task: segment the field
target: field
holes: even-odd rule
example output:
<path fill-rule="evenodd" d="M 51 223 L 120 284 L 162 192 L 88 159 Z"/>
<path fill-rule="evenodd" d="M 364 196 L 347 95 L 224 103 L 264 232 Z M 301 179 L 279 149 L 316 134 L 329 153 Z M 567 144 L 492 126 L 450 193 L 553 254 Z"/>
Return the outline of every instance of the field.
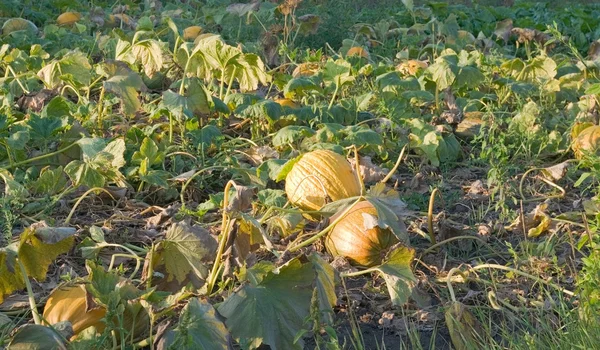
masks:
<path fill-rule="evenodd" d="M 95 0 L 0 1 L 0 349 L 600 349 L 600 194 L 600 3 L 588 2 L 352 0 L 280 0 L 240 3 L 218 0 Z"/>

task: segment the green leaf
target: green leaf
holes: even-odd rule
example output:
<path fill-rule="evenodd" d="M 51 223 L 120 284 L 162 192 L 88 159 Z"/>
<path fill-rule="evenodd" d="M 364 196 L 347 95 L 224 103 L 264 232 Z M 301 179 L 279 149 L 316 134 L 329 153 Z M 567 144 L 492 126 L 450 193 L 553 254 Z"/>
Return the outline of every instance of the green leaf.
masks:
<path fill-rule="evenodd" d="M 74 160 L 68 164 L 65 168 L 65 172 L 69 177 L 73 183 L 75 187 L 81 186 L 96 187 L 104 187 L 105 179 L 103 175 L 99 172 L 91 165 L 82 161 Z"/>
<path fill-rule="evenodd" d="M 207 148 L 214 144 L 217 144 L 217 140 L 221 138 L 222 136 L 221 130 L 217 127 L 213 125 L 207 125 L 200 129 L 194 130 L 189 133 L 193 141 L 194 146 L 199 148 L 202 147 Z"/>
<path fill-rule="evenodd" d="M 67 116 L 57 117 L 53 117 L 49 116 L 43 117 L 36 114 L 32 113 L 29 119 L 27 124 L 30 129 L 30 134 L 32 138 L 36 140 L 38 139 L 47 140 L 51 138 L 54 134 L 67 125 Z"/>
<path fill-rule="evenodd" d="M 109 77 L 103 84 L 106 91 L 112 92 L 120 98 L 122 102 L 121 106 L 124 114 L 131 116 L 141 108 L 141 104 L 138 97 L 138 91 L 139 91 L 145 88 L 142 78 L 135 72 L 126 70 L 122 68 L 113 67 L 105 68 L 118 74 Z"/>
<path fill-rule="evenodd" d="M 315 274 L 311 263 L 303 264 L 298 259 L 294 259 L 273 272 L 269 272 L 257 286 L 246 285 L 226 299 L 218 308 L 219 313 L 226 318 L 226 325 L 236 340 L 245 348 L 254 349 L 263 344 L 268 345 L 274 349 L 303 349 L 304 343 L 301 339 L 294 343 L 294 338 L 297 332 L 302 328 L 305 317 L 309 315 L 309 311 L 313 290 L 312 286 Z"/>
<path fill-rule="evenodd" d="M 343 141 L 344 145 L 355 145 L 359 146 L 364 145 L 383 145 L 383 140 L 380 134 L 368 128 L 357 126 L 350 126 L 345 129 L 345 131 L 347 134 Z"/>
<path fill-rule="evenodd" d="M 216 241 L 207 230 L 195 225 L 191 227 L 188 223 L 180 222 L 170 226 L 165 235 L 165 239 L 159 243 L 156 251 L 157 257 L 157 264 L 164 265 L 168 275 L 166 277 L 167 281 L 171 281 L 175 279 L 178 283 L 182 283 L 186 279 L 190 273 L 201 279 L 205 279 L 208 274 L 208 270 L 205 265 L 205 261 L 212 261 L 216 252 L 217 246 Z"/>
<path fill-rule="evenodd" d="M 481 71 L 476 67 L 469 66 L 465 66 L 460 68 L 458 74 L 456 78 L 456 85 L 459 87 L 465 86 L 469 88 L 474 88 L 478 86 L 485 81 L 485 77 Z"/>
<path fill-rule="evenodd" d="M 411 264 L 415 254 L 415 250 L 404 246 L 398 246 L 389 252 L 384 261 L 380 266 L 374 268 L 382 273 L 383 277 L 386 283 L 393 305 L 400 306 L 406 303 L 416 282 L 416 279 L 411 268 Z"/>
<path fill-rule="evenodd" d="M 268 100 L 264 100 L 249 106 L 243 109 L 241 115 L 245 117 L 250 118 L 257 120 L 265 120 L 272 122 L 277 120 L 282 116 L 283 112 L 281 105 L 273 101 Z"/>
<path fill-rule="evenodd" d="M 414 8 L 414 4 L 413 0 L 401 0 L 402 2 L 405 6 L 409 12 L 412 12 Z"/>
<path fill-rule="evenodd" d="M 42 350 L 46 349 L 59 350 L 66 350 L 67 346 L 63 340 L 64 336 L 60 334 L 54 329 L 40 325 L 28 324 L 19 328 L 17 332 L 13 336 L 8 346 L 8 349 L 15 350 Z"/>
<path fill-rule="evenodd" d="M 41 118 L 53 118 L 61 120 L 66 116 L 70 115 L 70 110 L 69 103 L 61 96 L 56 96 L 44 107 L 41 113 Z"/>
<path fill-rule="evenodd" d="M 444 90 L 453 84 L 456 78 L 456 72 L 455 74 L 456 67 L 443 57 L 441 57 L 436 60 L 436 62 L 427 68 L 427 72 L 430 74 L 431 80 L 435 82 L 437 90 L 440 91 Z"/>
<path fill-rule="evenodd" d="M 284 159 L 269 159 L 261 164 L 257 169 L 257 176 L 263 179 L 262 174 L 266 172 L 269 178 L 274 181 L 280 181 L 282 180 L 277 180 L 281 171 L 283 167 L 288 161 Z M 286 177 L 284 175 L 283 179 Z M 287 171 L 291 170 L 291 168 Z"/>
<path fill-rule="evenodd" d="M 339 59 L 335 61 L 330 60 L 326 63 L 323 69 L 323 79 L 326 83 L 333 84 L 338 87 L 342 86 L 355 80 L 351 73 L 351 64 L 343 59 Z"/>
<path fill-rule="evenodd" d="M 281 147 L 293 144 L 306 137 L 314 135 L 315 131 L 305 126 L 299 126 L 291 125 L 283 128 L 278 131 L 273 138 L 272 143 L 274 147 Z"/>
<path fill-rule="evenodd" d="M 52 195 L 57 193 L 63 189 L 67 182 L 67 180 L 63 172 L 63 168 L 61 165 L 59 168 L 53 169 L 46 168 L 42 170 L 39 177 L 33 183 L 31 187 L 32 192 L 37 195 Z"/>
<path fill-rule="evenodd" d="M 322 93 L 322 89 L 316 77 L 298 77 L 290 80 L 285 86 L 283 91 L 286 98 L 294 98 L 297 96 L 306 96 L 309 92 L 314 91 L 318 93 Z"/>
<path fill-rule="evenodd" d="M 213 306 L 206 301 L 196 298 L 192 298 L 182 310 L 177 328 L 174 330 L 175 338 L 173 343 L 169 345 L 169 348 L 178 349 L 198 349 L 202 350 L 223 349 L 229 349 L 228 332 L 223 322 L 219 319 Z"/>
<path fill-rule="evenodd" d="M 29 141 L 30 139 L 30 134 L 28 130 L 19 130 L 17 131 L 11 131 L 10 134 L 6 140 L 6 142 L 12 150 L 23 150 Z"/>
<path fill-rule="evenodd" d="M 267 206 L 283 207 L 286 204 L 287 200 L 285 197 L 285 191 L 281 190 L 273 189 L 265 189 L 261 190 L 257 193 L 257 197 L 260 202 L 261 203 Z"/>

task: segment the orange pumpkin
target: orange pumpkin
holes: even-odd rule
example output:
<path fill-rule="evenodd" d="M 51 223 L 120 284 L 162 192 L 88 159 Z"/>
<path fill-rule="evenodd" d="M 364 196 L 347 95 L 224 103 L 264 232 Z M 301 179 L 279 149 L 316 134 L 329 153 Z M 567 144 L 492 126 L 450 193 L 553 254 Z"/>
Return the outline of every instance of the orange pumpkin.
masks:
<path fill-rule="evenodd" d="M 68 284 L 59 287 L 54 290 L 47 301 L 44 309 L 43 316 L 44 320 L 50 325 L 65 321 L 70 321 L 75 335 L 87 328 L 94 325 L 99 333 L 105 329 L 105 323 L 101 320 L 105 317 L 106 311 L 104 307 L 96 305 L 90 305 L 92 297 L 88 298 L 86 288 L 84 284 Z"/>
<path fill-rule="evenodd" d="M 355 205 L 334 227 L 325 240 L 325 245 L 329 253 L 335 256 L 343 256 L 352 264 L 369 267 L 381 264 L 382 261 L 390 247 L 399 242 L 397 238 L 390 229 L 383 229 L 378 226 L 370 227 L 373 223 L 370 219 L 376 222 L 377 218 L 377 210 L 369 201 L 362 201 Z M 335 215 L 330 219 L 332 222 L 338 219 L 343 211 Z"/>

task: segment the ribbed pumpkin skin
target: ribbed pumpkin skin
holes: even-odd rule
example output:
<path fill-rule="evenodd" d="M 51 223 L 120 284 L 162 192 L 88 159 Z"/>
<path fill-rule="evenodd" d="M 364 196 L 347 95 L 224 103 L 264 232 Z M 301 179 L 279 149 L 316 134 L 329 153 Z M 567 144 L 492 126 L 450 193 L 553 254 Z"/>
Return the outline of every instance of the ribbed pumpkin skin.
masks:
<path fill-rule="evenodd" d="M 46 304 L 43 314 L 44 319 L 51 325 L 63 321 L 70 321 L 72 325 L 75 336 L 83 330 L 91 326 L 95 326 L 100 333 L 105 329 L 105 324 L 102 320 L 106 313 L 106 308 L 100 307 L 86 312 L 86 290 L 85 285 L 81 284 L 58 287 L 51 294 Z"/>
<path fill-rule="evenodd" d="M 326 204 L 326 199 L 329 198 L 334 201 L 360 195 L 361 191 L 361 186 L 351 166 L 344 157 L 332 151 L 326 150 L 317 150 L 306 154 L 296 163 L 286 177 L 285 189 L 287 196 L 291 203 L 304 210 L 318 210 Z"/>
<path fill-rule="evenodd" d="M 585 152 L 597 152 L 600 148 L 600 126 L 590 126 L 579 133 L 572 143 L 572 148 L 577 158 L 581 159 Z"/>
<path fill-rule="evenodd" d="M 365 58 L 369 58 L 369 54 L 364 48 L 356 46 L 357 47 L 351 47 L 348 51 L 346 55 L 349 56 L 359 56 Z"/>
<path fill-rule="evenodd" d="M 377 227 L 366 230 L 364 224 L 364 218 L 363 214 L 367 214 L 377 216 L 377 211 L 375 207 L 366 200 L 355 205 L 332 230 L 325 240 L 326 249 L 334 256 L 342 256 L 349 260 L 352 264 L 368 267 L 379 265 L 390 247 L 399 242 L 397 238 L 391 230 Z M 330 219 L 331 222 L 335 221 L 341 213 L 341 211 Z"/>

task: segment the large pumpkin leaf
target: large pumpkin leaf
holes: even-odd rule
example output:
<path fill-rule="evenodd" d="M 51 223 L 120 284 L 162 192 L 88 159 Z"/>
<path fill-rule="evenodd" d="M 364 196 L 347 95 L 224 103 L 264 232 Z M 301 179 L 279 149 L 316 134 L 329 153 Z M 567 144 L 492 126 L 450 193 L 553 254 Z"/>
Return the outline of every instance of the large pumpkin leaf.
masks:
<path fill-rule="evenodd" d="M 212 305 L 205 301 L 194 297 L 183 309 L 179 319 L 179 323 L 174 332 L 175 337 L 173 343 L 169 345 L 169 348 L 178 349 L 197 349 L 206 350 L 229 349 L 229 334 L 223 322 L 217 317 L 216 312 Z"/>
<path fill-rule="evenodd" d="M 217 247 L 217 241 L 206 230 L 198 226 L 193 226 L 184 222 L 179 222 L 170 226 L 166 233 L 164 240 L 159 243 L 157 247 L 155 264 L 160 265 L 164 265 L 168 275 L 166 277 L 167 281 L 177 280 L 180 283 L 184 281 L 190 272 L 200 279 L 205 279 L 208 274 L 208 270 L 204 263 L 207 261 L 213 261 Z"/>
<path fill-rule="evenodd" d="M 17 258 L 22 263 L 28 276 L 40 281 L 45 280 L 48 267 L 58 256 L 68 251 L 74 243 L 75 228 L 61 228 L 49 227 L 42 223 L 33 225 L 25 230 L 21 235 L 19 241 L 0 249 L 0 303 L 3 303 L 3 297 L 25 287 L 24 278 L 18 265 Z"/>
<path fill-rule="evenodd" d="M 317 276 L 315 283 L 317 291 L 317 299 L 322 320 L 326 321 L 331 325 L 333 322 L 333 306 L 335 306 L 337 302 L 337 298 L 335 290 L 335 280 L 336 278 L 335 269 L 316 253 L 309 255 L 309 259 L 312 264 Z"/>
<path fill-rule="evenodd" d="M 24 280 L 16 264 L 18 245 L 19 244 L 15 243 L 0 249 L 0 304 L 2 303 L 5 295 L 9 295 L 13 292 L 25 288 Z"/>
<path fill-rule="evenodd" d="M 304 345 L 302 339 L 294 342 L 295 335 L 302 327 L 305 317 L 308 316 L 313 290 L 313 284 L 315 272 L 311 263 L 302 264 L 299 259 L 294 259 L 273 272 L 269 272 L 258 285 L 247 284 L 224 301 L 217 310 L 226 318 L 226 325 L 236 340 L 245 348 L 254 349 L 263 344 L 269 345 L 273 349 L 302 349 Z"/>
<path fill-rule="evenodd" d="M 40 325 L 33 325 L 29 324 L 20 328 L 14 335 L 8 347 L 9 349 L 20 350 L 43 350 L 47 349 L 60 350 L 66 350 L 67 348 L 62 336 L 54 329 Z"/>
<path fill-rule="evenodd" d="M 158 41 L 151 39 L 148 39 L 140 41 L 134 43 L 131 48 L 131 52 L 135 58 L 135 61 L 141 63 L 143 67 L 145 73 L 148 77 L 152 77 L 155 73 L 160 71 L 162 67 L 163 63 L 162 53 L 160 45 Z"/>
<path fill-rule="evenodd" d="M 44 224 L 39 224 L 28 227 L 20 236 L 20 241 L 18 253 L 18 257 L 23 264 L 29 276 L 34 278 L 40 281 L 45 279 L 48 267 L 58 256 L 69 251 L 74 242 L 75 228 L 63 227 L 49 227 Z"/>
<path fill-rule="evenodd" d="M 402 306 L 408 299 L 416 280 L 411 268 L 411 264 L 415 254 L 415 249 L 400 245 L 390 251 L 381 265 L 373 268 L 381 272 L 383 277 L 386 282 L 389 294 L 394 305 Z"/>

